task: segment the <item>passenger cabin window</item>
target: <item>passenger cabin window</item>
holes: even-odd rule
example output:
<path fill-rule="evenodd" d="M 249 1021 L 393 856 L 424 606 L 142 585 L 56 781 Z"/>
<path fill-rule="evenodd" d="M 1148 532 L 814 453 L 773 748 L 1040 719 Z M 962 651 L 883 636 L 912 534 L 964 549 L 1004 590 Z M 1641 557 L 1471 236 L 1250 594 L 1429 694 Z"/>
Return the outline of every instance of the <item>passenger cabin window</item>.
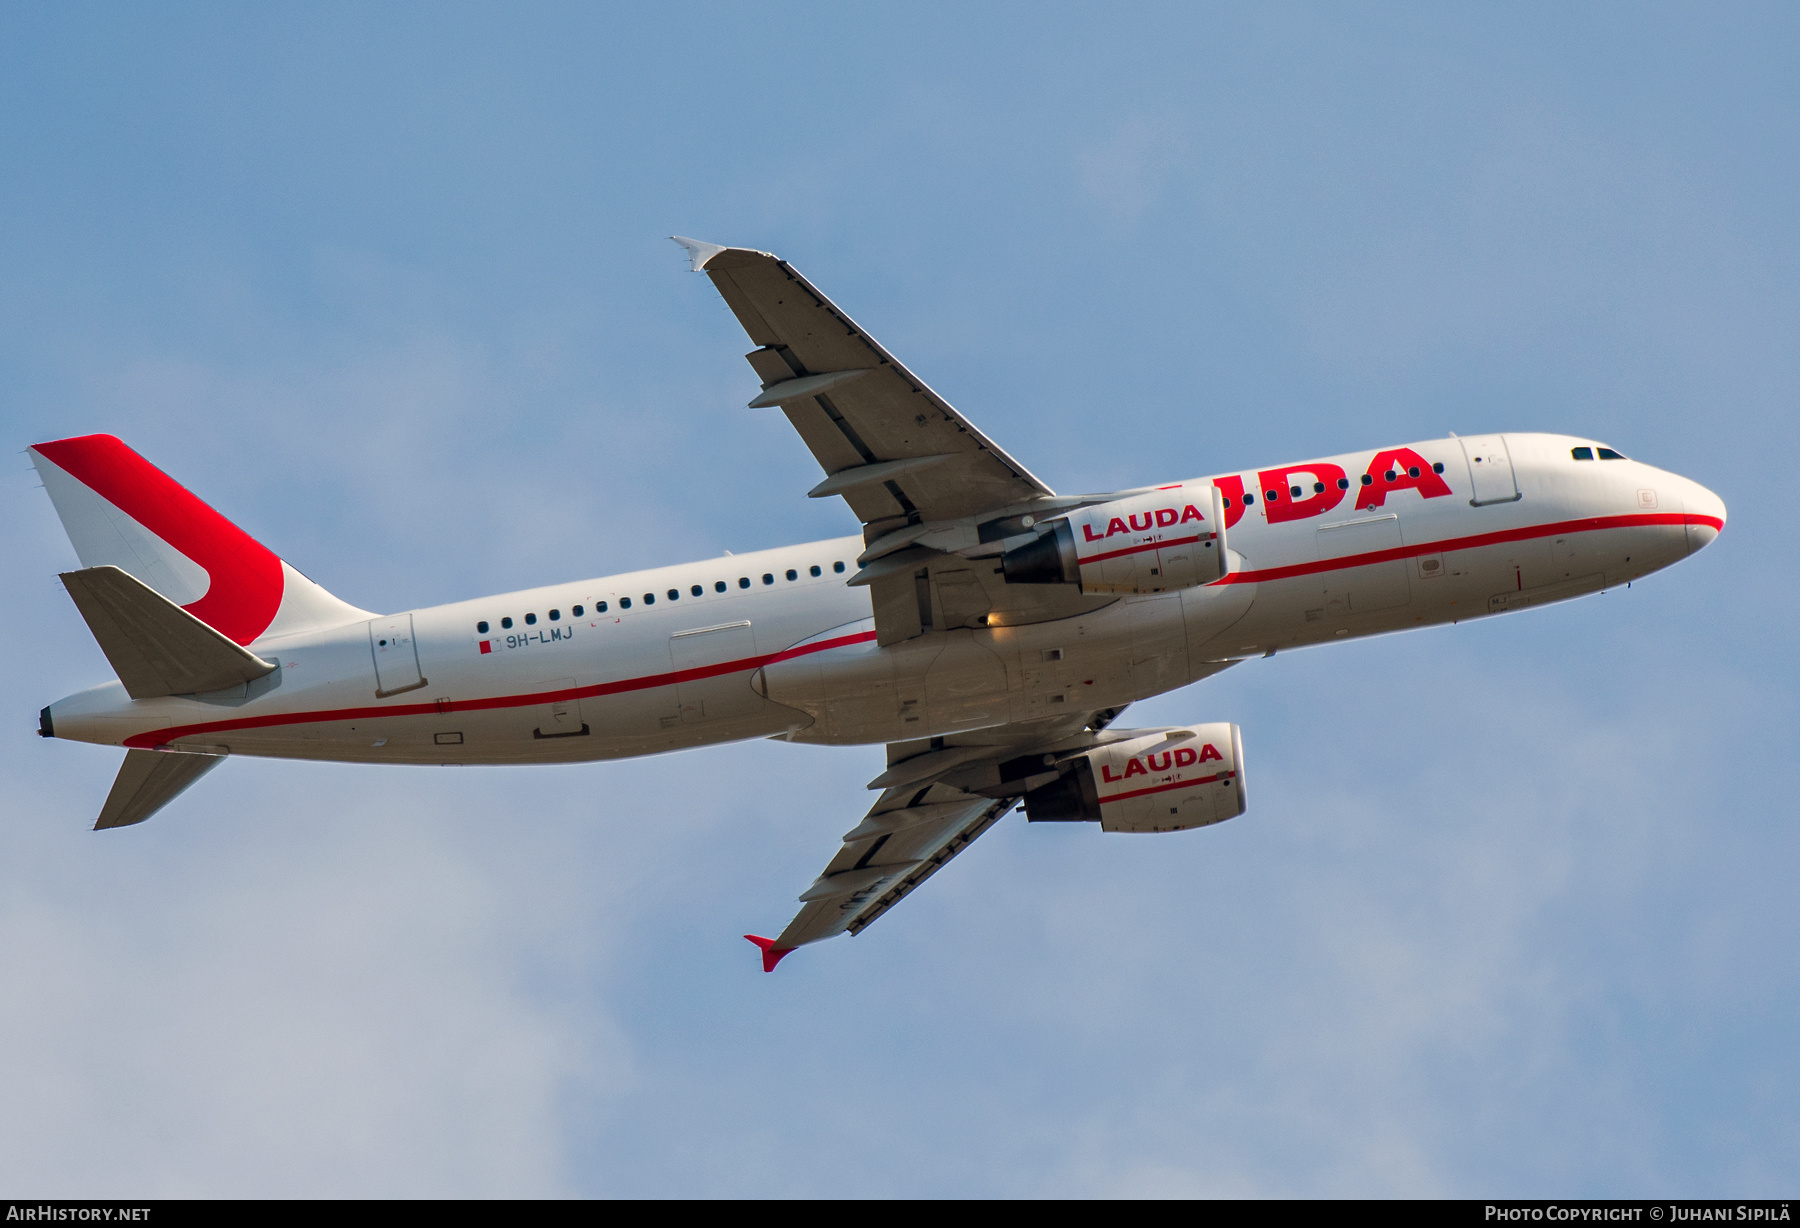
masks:
<path fill-rule="evenodd" d="M 584 609 L 583 605 L 578 604 L 572 607 L 572 615 L 577 618 L 583 617 Z"/>
<path fill-rule="evenodd" d="M 605 613 L 608 609 L 608 603 L 604 600 L 597 603 L 595 608 L 597 613 Z"/>
<path fill-rule="evenodd" d="M 1571 449 L 1571 454 L 1573 459 L 1579 461 L 1590 461 L 1594 459 L 1593 452 L 1590 447 L 1580 446 Z"/>
<path fill-rule="evenodd" d="M 790 582 L 796 581 L 798 577 L 798 573 L 797 570 L 791 568 L 786 570 L 785 575 L 786 579 Z"/>
<path fill-rule="evenodd" d="M 536 613 L 528 613 L 524 620 L 527 625 L 535 625 L 537 618 Z"/>
<path fill-rule="evenodd" d="M 513 625 L 513 621 L 510 616 L 502 617 L 501 626 L 505 629 L 510 629 Z"/>
<path fill-rule="evenodd" d="M 1435 474 L 1442 474 L 1444 471 L 1444 465 L 1441 461 L 1433 464 L 1432 469 Z"/>
<path fill-rule="evenodd" d="M 819 577 L 823 574 L 821 568 L 817 565 L 812 565 L 809 569 L 809 574 L 813 577 Z"/>
<path fill-rule="evenodd" d="M 723 581 L 717 581 L 714 585 L 715 592 L 722 593 L 727 592 L 727 584 Z"/>
<path fill-rule="evenodd" d="M 1609 448 L 1599 447 L 1597 451 L 1600 460 L 1622 460 L 1627 458 L 1613 450 Z"/>
<path fill-rule="evenodd" d="M 701 585 L 695 584 L 690 587 L 690 595 L 696 597 L 703 595 L 704 590 Z"/>
<path fill-rule="evenodd" d="M 678 589 L 672 588 L 667 591 L 667 596 L 670 601 L 674 601 L 679 599 L 680 594 Z"/>
<path fill-rule="evenodd" d="M 751 580 L 747 577 L 740 577 L 738 584 L 741 589 L 747 589 L 751 587 Z"/>
<path fill-rule="evenodd" d="M 762 581 L 764 585 L 773 585 L 774 581 L 774 577 L 772 573 L 764 573 L 762 577 Z"/>
<path fill-rule="evenodd" d="M 643 601 L 645 605 L 653 605 L 655 600 L 655 593 L 645 593 L 643 596 Z"/>
<path fill-rule="evenodd" d="M 489 623 L 484 620 L 478 622 L 477 627 L 478 633 L 485 634 L 489 632 Z"/>
<path fill-rule="evenodd" d="M 1349 488 L 1349 481 L 1347 477 L 1340 477 L 1336 483 L 1339 490 L 1346 490 Z M 1226 506 L 1229 506 L 1229 501 L 1226 501 Z"/>
<path fill-rule="evenodd" d="M 620 605 L 621 609 L 630 609 L 632 605 L 632 601 L 630 597 L 620 598 Z"/>
<path fill-rule="evenodd" d="M 838 561 L 833 564 L 834 573 L 842 574 L 845 570 L 845 563 Z"/>
<path fill-rule="evenodd" d="M 1256 496 L 1252 493 L 1246 492 L 1243 497 L 1243 500 L 1246 506 L 1253 505 L 1256 500 Z"/>
<path fill-rule="evenodd" d="M 1361 485 L 1368 486 L 1373 484 L 1373 476 L 1365 472 L 1360 479 Z"/>
<path fill-rule="evenodd" d="M 560 609 L 553 609 L 549 611 L 549 619 L 552 621 L 559 621 L 561 616 Z"/>

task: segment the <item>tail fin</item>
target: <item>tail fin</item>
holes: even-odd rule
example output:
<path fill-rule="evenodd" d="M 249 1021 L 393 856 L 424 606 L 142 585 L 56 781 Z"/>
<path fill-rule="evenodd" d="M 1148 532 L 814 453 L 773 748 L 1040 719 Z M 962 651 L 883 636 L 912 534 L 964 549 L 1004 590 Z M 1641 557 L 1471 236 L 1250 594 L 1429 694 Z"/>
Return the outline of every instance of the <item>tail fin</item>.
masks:
<path fill-rule="evenodd" d="M 113 566 L 123 570 L 240 646 L 260 638 L 338 625 L 374 616 L 344 602 L 311 581 L 112 435 L 90 435 L 35 445 L 28 450 L 84 568 Z"/>

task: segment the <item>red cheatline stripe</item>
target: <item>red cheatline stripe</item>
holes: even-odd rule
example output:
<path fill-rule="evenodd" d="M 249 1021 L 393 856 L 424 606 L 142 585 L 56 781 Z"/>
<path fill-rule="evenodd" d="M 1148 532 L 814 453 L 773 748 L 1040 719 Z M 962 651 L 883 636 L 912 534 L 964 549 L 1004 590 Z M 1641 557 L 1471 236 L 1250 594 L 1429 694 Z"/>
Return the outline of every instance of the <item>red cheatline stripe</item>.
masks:
<path fill-rule="evenodd" d="M 539 693 L 453 701 L 443 708 L 434 702 L 288 713 L 167 728 L 133 736 L 124 741 L 127 747 L 152 748 L 179 740 L 228 731 L 346 720 L 502 709 L 636 691 L 757 669 L 765 665 L 849 645 L 874 641 L 877 632 L 867 631 L 798 646 L 773 654 L 588 686 Z"/>
<path fill-rule="evenodd" d="M 1673 525 L 1702 524 L 1722 531 L 1724 521 L 1714 517 L 1668 513 L 1645 513 L 1558 522 L 1268 569 L 1232 572 L 1218 583 L 1255 583 L 1344 569 L 1455 549 L 1466 549 L 1557 534 L 1659 524 Z M 645 689 L 741 671 L 847 645 L 873 641 L 877 632 L 869 631 L 793 647 L 778 653 L 710 666 L 545 693 L 452 702 L 450 711 L 469 711 L 517 707 L 563 699 L 593 697 Z M 394 716 L 421 715 L 441 711 L 435 703 L 428 703 L 284 714 L 175 727 L 126 738 L 127 747 L 148 748 L 182 739 L 231 730 Z"/>
<path fill-rule="evenodd" d="M 1233 771 L 1226 771 L 1204 778 L 1176 782 L 1108 796 L 1101 797 L 1100 802 L 1102 806 L 1110 803 L 1163 792 L 1213 783 L 1232 778 L 1237 774 Z"/>
<path fill-rule="evenodd" d="M 877 631 L 870 630 L 812 643 L 804 643 L 759 660 L 759 664 L 775 663 L 834 648 L 872 641 L 877 637 Z M 732 672 L 729 668 L 712 672 Z"/>
<path fill-rule="evenodd" d="M 1690 524 L 1706 525 L 1722 531 L 1724 521 L 1716 517 L 1670 513 L 1641 513 L 1565 521 L 1450 539 L 1298 564 L 1230 573 L 1217 583 L 1258 583 L 1315 574 L 1459 549 L 1470 549 L 1558 534 L 1655 525 L 1684 526 Z"/>
<path fill-rule="evenodd" d="M 1190 537 L 1173 539 L 1166 541 L 1149 543 L 1084 557 L 1078 555 L 1078 563 L 1083 566 L 1147 551 L 1194 543 L 1202 540 L 1200 535 Z"/>

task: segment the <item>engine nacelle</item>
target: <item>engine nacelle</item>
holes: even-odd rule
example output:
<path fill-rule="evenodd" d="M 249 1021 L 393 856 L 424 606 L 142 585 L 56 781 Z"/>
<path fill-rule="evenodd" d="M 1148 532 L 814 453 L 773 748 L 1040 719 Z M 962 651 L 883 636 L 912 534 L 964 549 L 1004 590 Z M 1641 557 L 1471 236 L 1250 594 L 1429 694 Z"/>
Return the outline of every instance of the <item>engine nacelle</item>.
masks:
<path fill-rule="evenodd" d="M 1210 825 L 1243 814 L 1247 806 L 1240 729 L 1233 723 L 1212 723 L 1148 734 L 1099 746 L 1061 765 L 1058 778 L 1023 795 L 1029 821 L 1099 821 L 1104 831 L 1165 832 Z"/>
<path fill-rule="evenodd" d="M 1196 482 L 1083 508 L 1048 523 L 1036 540 L 1002 554 L 1002 571 L 1008 583 L 1068 583 L 1078 585 L 1083 593 L 1148 594 L 1187 588 L 1219 580 L 1227 571 L 1222 498 L 1216 486 Z"/>

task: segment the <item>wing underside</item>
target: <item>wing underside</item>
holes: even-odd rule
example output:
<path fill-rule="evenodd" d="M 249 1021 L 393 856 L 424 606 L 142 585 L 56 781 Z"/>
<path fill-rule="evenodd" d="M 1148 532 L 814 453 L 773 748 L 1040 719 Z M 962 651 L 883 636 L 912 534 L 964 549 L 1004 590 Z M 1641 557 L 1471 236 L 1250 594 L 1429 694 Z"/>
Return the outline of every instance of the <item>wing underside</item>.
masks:
<path fill-rule="evenodd" d="M 1091 501 L 1088 497 L 1059 497 L 895 358 L 786 262 L 767 253 L 678 238 L 759 348 L 746 355 L 763 386 L 750 407 L 780 406 L 827 475 L 808 494 L 842 496 L 863 524 L 866 550 L 857 558 L 861 571 L 848 582 L 869 585 L 879 639 L 883 646 L 935 631 L 1068 617 L 1110 602 L 1063 586 L 1013 587 L 1000 582 L 994 562 L 1007 535 L 1024 532 L 1047 515 Z"/>
<path fill-rule="evenodd" d="M 1004 541 L 1050 514 L 1094 500 L 1060 497 L 975 427 L 789 265 L 769 253 L 676 239 L 690 254 L 693 271 L 706 273 L 757 348 L 746 356 L 762 385 L 750 407 L 780 407 L 827 475 L 808 494 L 842 496 L 863 524 L 866 548 L 849 583 L 868 585 L 878 645 L 886 646 L 917 637 L 1069 617 L 1117 600 L 1064 586 L 1011 586 L 997 565 Z M 763 949 L 764 968 L 772 969 L 786 951 L 844 933 L 860 933 L 993 826 L 1026 794 L 1030 780 L 1054 755 L 1092 738 L 1117 715 L 1111 709 L 888 746 L 888 770 L 870 784 L 881 796 L 800 898 L 801 908 L 776 939 L 745 935 Z"/>
<path fill-rule="evenodd" d="M 774 942 L 778 950 L 790 949 L 847 932 L 860 932 L 980 836 L 1013 804 L 1011 799 L 994 799 L 935 784 L 923 787 L 888 791 L 859 827 L 851 831 L 812 888 L 801 898 L 802 908 Z"/>
<path fill-rule="evenodd" d="M 828 476 L 812 493 L 842 495 L 862 521 L 876 531 L 912 520 L 950 520 L 1051 496 L 1052 491 L 968 421 L 784 261 L 766 253 L 676 239 L 691 251 L 695 269 L 706 273 L 758 349 L 746 356 L 764 386 L 752 406 L 780 406 Z"/>
<path fill-rule="evenodd" d="M 767 969 L 789 950 L 844 933 L 859 934 L 992 827 L 1025 794 L 1027 777 L 1006 782 L 1007 768 L 1043 751 L 1066 747 L 1105 727 L 1118 713 L 1111 709 L 1059 720 L 1013 724 L 951 737 L 889 744 L 889 769 L 870 784 L 884 790 L 863 821 L 844 835 L 842 845 L 813 884 L 800 897 L 802 908 L 774 940 L 746 936 L 764 948 Z"/>

